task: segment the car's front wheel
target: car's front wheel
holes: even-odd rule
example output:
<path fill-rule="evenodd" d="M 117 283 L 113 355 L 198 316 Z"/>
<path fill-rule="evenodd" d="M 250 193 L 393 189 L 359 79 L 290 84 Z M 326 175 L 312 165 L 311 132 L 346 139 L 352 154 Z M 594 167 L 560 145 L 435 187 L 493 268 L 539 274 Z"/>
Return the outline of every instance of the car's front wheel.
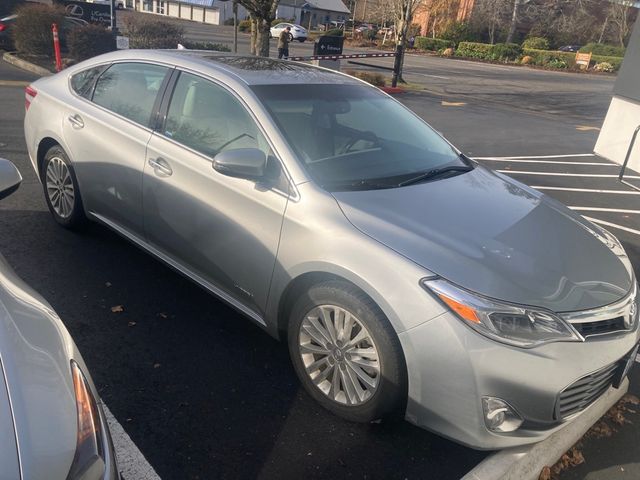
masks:
<path fill-rule="evenodd" d="M 327 281 L 312 287 L 294 304 L 289 323 L 288 340 L 290 353 L 296 372 L 308 393 L 328 410 L 351 421 L 368 422 L 396 411 L 404 402 L 406 395 L 406 368 L 397 335 L 382 312 L 370 298 L 354 286 L 344 281 Z"/>
<path fill-rule="evenodd" d="M 55 145 L 48 150 L 44 158 L 42 173 L 42 182 L 46 201 L 49 209 L 56 222 L 65 227 L 71 229 L 79 227 L 86 221 L 77 181 L 73 167 L 66 153 L 62 147 Z"/>

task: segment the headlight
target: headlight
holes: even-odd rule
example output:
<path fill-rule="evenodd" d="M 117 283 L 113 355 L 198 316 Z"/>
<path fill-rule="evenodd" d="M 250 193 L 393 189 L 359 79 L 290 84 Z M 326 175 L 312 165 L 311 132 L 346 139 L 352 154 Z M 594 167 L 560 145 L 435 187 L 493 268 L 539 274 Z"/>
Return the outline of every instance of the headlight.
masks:
<path fill-rule="evenodd" d="M 549 311 L 514 305 L 509 304 L 479 296 L 455 286 L 442 279 L 425 279 L 421 283 L 468 325 L 483 335 L 503 343 L 525 348 L 530 348 L 545 343 L 557 341 L 583 341 L 573 328 L 553 313 Z"/>
<path fill-rule="evenodd" d="M 103 479 L 105 470 L 105 457 L 103 447 L 103 431 L 97 404 L 86 379 L 76 362 L 72 360 L 71 367 L 77 410 L 77 442 L 75 455 L 68 475 L 67 480 Z"/>

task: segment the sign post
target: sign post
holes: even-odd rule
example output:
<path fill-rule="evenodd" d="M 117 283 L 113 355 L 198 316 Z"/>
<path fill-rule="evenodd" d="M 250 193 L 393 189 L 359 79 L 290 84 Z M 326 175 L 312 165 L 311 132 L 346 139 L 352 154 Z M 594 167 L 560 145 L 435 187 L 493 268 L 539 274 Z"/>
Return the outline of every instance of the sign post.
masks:
<path fill-rule="evenodd" d="M 592 55 L 592 53 L 578 53 L 580 52 L 576 53 L 576 64 L 581 66 L 581 68 L 588 69 L 589 66 L 591 61 Z"/>

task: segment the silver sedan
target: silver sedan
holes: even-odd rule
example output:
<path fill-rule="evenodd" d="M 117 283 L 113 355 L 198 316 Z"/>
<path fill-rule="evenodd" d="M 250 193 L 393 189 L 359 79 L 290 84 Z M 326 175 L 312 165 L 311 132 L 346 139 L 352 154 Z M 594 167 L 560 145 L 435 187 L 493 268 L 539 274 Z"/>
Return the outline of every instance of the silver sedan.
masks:
<path fill-rule="evenodd" d="M 409 421 L 476 448 L 492 449 L 537 442 L 578 416 L 610 388 L 623 388 L 639 339 L 635 275 L 623 247 L 614 236 L 546 196 L 467 158 L 412 112 L 376 88 L 346 75 L 300 63 L 189 51 L 132 51 L 102 55 L 32 84 L 26 90 L 25 136 L 29 154 L 54 220 L 64 227 L 78 229 L 87 219 L 103 223 L 231 305 L 275 337 L 287 340 L 295 371 L 309 394 L 327 409 L 353 421 L 369 421 L 400 410 Z"/>
<path fill-rule="evenodd" d="M 8 480 L 18 479 L 41 480 L 113 480 L 119 478 L 111 439 L 99 398 L 80 353 L 58 316 L 43 298 L 20 280 L 0 254 L 0 478 Z M 20 172 L 9 162 L 0 158 L 0 199 L 17 189 L 21 180 Z"/>

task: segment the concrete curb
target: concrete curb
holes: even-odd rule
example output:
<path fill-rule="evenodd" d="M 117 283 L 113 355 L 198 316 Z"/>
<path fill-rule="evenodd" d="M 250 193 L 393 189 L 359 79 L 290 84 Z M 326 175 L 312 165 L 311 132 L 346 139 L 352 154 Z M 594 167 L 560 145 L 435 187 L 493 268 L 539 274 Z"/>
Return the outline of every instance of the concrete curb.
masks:
<path fill-rule="evenodd" d="M 619 389 L 610 388 L 597 402 L 592 405 L 577 418 L 565 427 L 559 430 L 543 441 L 532 445 L 507 449 L 498 452 L 488 457 L 464 476 L 461 480 L 538 480 L 541 470 L 546 466 L 552 466 L 567 451 L 628 391 L 629 383 L 627 378 Z"/>
<path fill-rule="evenodd" d="M 53 74 L 52 72 L 40 66 L 19 58 L 14 54 L 6 52 L 3 56 L 3 60 L 17 67 L 41 76 L 49 76 Z"/>

